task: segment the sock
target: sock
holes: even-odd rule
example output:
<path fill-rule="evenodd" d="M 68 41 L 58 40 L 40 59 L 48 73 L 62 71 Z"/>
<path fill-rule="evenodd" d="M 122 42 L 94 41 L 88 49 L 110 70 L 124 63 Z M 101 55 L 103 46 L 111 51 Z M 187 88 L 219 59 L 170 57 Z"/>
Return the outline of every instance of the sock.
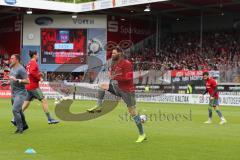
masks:
<path fill-rule="evenodd" d="M 97 104 L 98 106 L 102 105 L 104 96 L 105 96 L 105 91 L 103 89 L 99 89 L 98 91 L 98 95 Z"/>
<path fill-rule="evenodd" d="M 133 118 L 139 131 L 139 134 L 142 135 L 144 134 L 143 128 L 140 117 L 139 115 L 135 115 L 137 116 L 133 116 Z"/>
<path fill-rule="evenodd" d="M 216 112 L 221 119 L 222 119 L 223 115 L 222 117 L 222 114 L 220 110 L 216 110 Z"/>
<path fill-rule="evenodd" d="M 52 120 L 52 117 L 51 117 L 49 112 L 44 113 L 46 114 L 48 120 Z"/>
<path fill-rule="evenodd" d="M 208 111 L 209 119 L 212 119 L 212 109 L 208 108 Z"/>
<path fill-rule="evenodd" d="M 20 112 L 23 125 L 23 127 L 27 126 L 27 125 L 23 111 L 21 110 Z"/>

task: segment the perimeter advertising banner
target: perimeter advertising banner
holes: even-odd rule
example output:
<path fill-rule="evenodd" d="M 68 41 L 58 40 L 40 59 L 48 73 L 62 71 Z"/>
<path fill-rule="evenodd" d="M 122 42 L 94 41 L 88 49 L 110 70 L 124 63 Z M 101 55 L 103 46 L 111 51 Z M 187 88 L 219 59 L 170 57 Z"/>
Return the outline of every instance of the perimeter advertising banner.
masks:
<path fill-rule="evenodd" d="M 146 93 L 136 93 L 136 98 L 138 102 L 145 102 L 166 103 L 174 103 L 195 104 L 208 104 L 209 102 L 209 96 L 204 96 L 204 97 L 200 94 L 172 94 Z M 62 83 L 53 83 L 49 86 L 49 82 L 44 82 L 40 84 L 40 87 L 47 98 L 57 98 L 64 97 L 66 96 L 59 93 L 61 92 L 56 92 L 56 90 L 61 90 L 63 86 L 62 87 Z M 220 95 L 220 104 L 223 105 L 239 106 L 240 104 L 240 96 L 238 95 Z M 97 99 L 92 97 L 97 97 L 97 89 L 96 92 L 85 92 L 83 91 L 79 93 L 76 97 L 76 99 L 83 100 L 95 100 Z M 1 90 L 0 88 L 0 98 L 10 98 L 11 94 L 10 90 Z M 81 86 L 92 88 L 96 88 L 97 84 L 91 84 L 79 83 L 80 87 Z M 74 94 L 70 94 L 66 97 L 72 99 Z"/>

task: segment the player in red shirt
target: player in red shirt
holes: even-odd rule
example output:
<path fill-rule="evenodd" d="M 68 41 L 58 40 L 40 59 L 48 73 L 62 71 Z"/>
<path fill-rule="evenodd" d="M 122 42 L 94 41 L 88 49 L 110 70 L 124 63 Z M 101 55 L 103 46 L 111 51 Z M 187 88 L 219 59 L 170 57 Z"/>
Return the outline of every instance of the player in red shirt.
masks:
<path fill-rule="evenodd" d="M 108 83 L 104 83 L 99 85 L 98 98 L 97 105 L 93 108 L 86 110 L 90 112 L 95 112 L 95 111 L 99 112 L 102 110 L 103 106 L 103 100 L 105 93 L 105 91 L 108 91 L 113 94 L 117 96 L 122 98 L 125 103 L 127 104 L 128 110 L 135 122 L 139 132 L 139 136 L 136 142 L 142 142 L 146 140 L 146 136 L 144 133 L 142 124 L 141 119 L 137 112 L 136 108 L 135 89 L 133 82 L 133 67 L 130 61 L 127 60 L 123 58 L 123 51 L 118 47 L 116 47 L 112 52 L 112 62 L 109 73 L 110 82 Z"/>
<path fill-rule="evenodd" d="M 209 111 L 209 117 L 208 121 L 204 122 L 207 124 L 213 123 L 212 122 L 212 108 L 214 109 L 220 118 L 221 119 L 220 124 L 223 124 L 227 122 L 225 118 L 223 116 L 219 108 L 219 94 L 217 88 L 217 83 L 215 79 L 214 81 L 214 79 L 210 77 L 208 72 L 204 72 L 203 74 L 203 78 L 205 82 L 206 87 L 206 91 L 202 94 L 205 95 L 207 93 L 209 93 L 210 97 L 209 104 L 208 113 Z"/>
<path fill-rule="evenodd" d="M 30 103 L 33 99 L 39 99 L 37 100 L 41 101 L 43 110 L 44 111 L 46 115 L 48 120 L 48 124 L 54 124 L 59 123 L 59 121 L 52 118 L 49 112 L 47 100 L 45 99 L 41 90 L 39 87 L 39 82 L 42 81 L 42 75 L 39 69 L 37 62 L 38 56 L 36 51 L 31 51 L 30 50 L 29 55 L 31 59 L 27 65 L 26 69 L 28 74 L 28 76 L 30 83 L 26 86 L 27 92 L 27 96 L 23 104 L 22 109 L 24 111 L 29 107 Z M 14 121 L 11 122 L 14 124 Z"/>

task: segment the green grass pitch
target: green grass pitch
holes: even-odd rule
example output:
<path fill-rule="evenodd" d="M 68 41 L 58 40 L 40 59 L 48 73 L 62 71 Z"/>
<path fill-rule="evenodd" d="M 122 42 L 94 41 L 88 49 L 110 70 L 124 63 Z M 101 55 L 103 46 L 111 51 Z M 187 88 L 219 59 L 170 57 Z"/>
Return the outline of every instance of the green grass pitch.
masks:
<path fill-rule="evenodd" d="M 12 116 L 10 101 L 9 99 L 0 99 L 0 160 L 63 160 L 67 159 L 76 160 L 149 160 L 224 160 L 240 160 L 240 107 L 223 106 L 222 109 L 224 115 L 228 121 L 227 125 L 219 126 L 219 120 L 215 112 L 213 116 L 214 123 L 210 125 L 202 124 L 207 118 L 207 105 L 162 104 L 156 103 L 138 103 L 137 106 L 140 111 L 148 115 L 161 112 L 170 115 L 180 115 L 181 117 L 177 119 L 157 119 L 159 114 L 144 124 L 145 131 L 149 139 L 141 144 L 134 143 L 138 135 L 134 122 L 125 119 L 125 114 L 127 110 L 124 104 L 120 103 L 116 109 L 102 117 L 90 121 L 78 122 L 62 122 L 56 125 L 48 125 L 44 114 L 38 101 L 34 101 L 25 113 L 30 129 L 26 131 L 23 135 L 16 135 L 12 133 L 16 130 L 10 123 Z M 96 103 L 92 101 L 75 101 L 72 107 L 72 112 L 79 112 L 91 107 Z M 34 148 L 37 153 L 32 155 L 28 155 L 23 152 L 28 148 Z M 53 101 L 49 101 L 51 112 L 54 113 L 54 108 Z M 191 109 L 191 118 L 190 114 Z"/>

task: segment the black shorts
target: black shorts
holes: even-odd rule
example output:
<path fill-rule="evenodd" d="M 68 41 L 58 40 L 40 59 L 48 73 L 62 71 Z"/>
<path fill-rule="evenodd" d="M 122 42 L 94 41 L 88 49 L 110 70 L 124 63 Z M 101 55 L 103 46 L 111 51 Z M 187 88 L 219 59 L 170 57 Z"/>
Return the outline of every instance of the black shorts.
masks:
<path fill-rule="evenodd" d="M 37 100 L 42 101 L 44 98 L 43 94 L 40 88 L 36 88 L 38 89 L 32 90 L 27 91 L 27 96 L 25 100 L 26 101 L 32 101 L 34 99 L 39 99 Z"/>
<path fill-rule="evenodd" d="M 109 87 L 108 91 L 113 94 L 117 96 L 122 98 L 125 103 L 126 103 L 127 107 L 135 107 L 136 103 L 135 94 L 135 92 L 130 92 L 122 91 L 116 84 L 110 83 L 109 82 Z"/>

